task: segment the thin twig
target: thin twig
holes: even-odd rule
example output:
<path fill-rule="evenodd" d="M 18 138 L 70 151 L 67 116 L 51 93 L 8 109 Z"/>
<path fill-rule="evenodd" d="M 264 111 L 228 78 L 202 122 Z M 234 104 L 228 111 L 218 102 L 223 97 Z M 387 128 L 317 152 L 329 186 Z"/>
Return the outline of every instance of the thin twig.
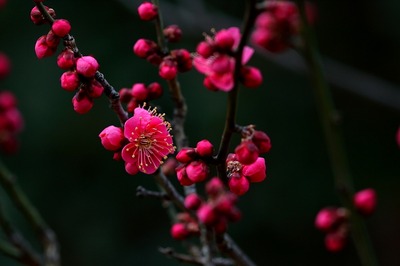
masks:
<path fill-rule="evenodd" d="M 60 265 L 59 258 L 58 245 L 56 237 L 54 233 L 51 228 L 47 225 L 34 206 L 30 202 L 27 197 L 15 181 L 15 178 L 4 165 L 0 160 L 0 183 L 9 196 L 13 203 L 14 203 L 24 216 L 26 220 L 30 223 L 37 235 L 43 247 L 44 253 L 44 265 L 49 266 L 55 266 Z"/>
<path fill-rule="evenodd" d="M 223 235 L 217 235 L 217 244 L 221 252 L 223 252 L 234 260 L 236 264 L 234 265 L 243 266 L 254 266 L 256 265 L 239 247 L 233 240 L 229 235 L 225 234 Z"/>
<path fill-rule="evenodd" d="M 160 252 L 168 257 L 173 258 L 181 262 L 196 265 L 205 265 L 204 261 L 200 258 L 197 258 L 190 255 L 178 253 L 174 251 L 174 249 L 168 247 L 166 248 L 160 247 L 159 250 Z M 232 260 L 224 258 L 213 258 L 212 263 L 217 266 L 230 266 L 235 264 Z"/>
<path fill-rule="evenodd" d="M 373 248 L 364 222 L 360 215 L 356 212 L 352 203 L 352 198 L 354 193 L 353 184 L 353 180 L 350 171 L 346 152 L 342 135 L 340 123 L 330 90 L 325 77 L 314 34 L 308 24 L 305 9 L 305 3 L 301 0 L 296 0 L 301 14 L 302 27 L 302 35 L 304 43 L 303 52 L 304 57 L 308 64 L 313 84 L 316 103 L 321 122 L 323 128 L 337 190 L 339 196 L 342 202 L 343 206 L 352 211 L 350 218 L 351 226 L 351 233 L 361 261 L 364 266 L 376 266 L 377 262 Z"/>
<path fill-rule="evenodd" d="M 148 190 L 141 186 L 138 186 L 136 190 L 136 196 L 139 197 L 148 197 L 165 200 L 169 200 L 169 196 L 165 193 L 157 191 L 152 191 Z"/>

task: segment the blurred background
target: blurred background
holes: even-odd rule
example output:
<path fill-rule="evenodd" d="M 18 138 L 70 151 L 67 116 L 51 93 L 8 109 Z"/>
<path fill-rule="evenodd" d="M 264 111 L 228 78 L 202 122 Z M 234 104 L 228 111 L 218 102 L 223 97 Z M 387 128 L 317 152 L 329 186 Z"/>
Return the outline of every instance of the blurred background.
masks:
<path fill-rule="evenodd" d="M 48 32 L 48 25 L 34 26 L 28 17 L 34 1 L 9 1 L 0 12 L 0 51 L 6 53 L 12 61 L 12 72 L 0 85 L 0 89 L 12 90 L 16 95 L 25 121 L 25 128 L 20 137 L 21 149 L 16 155 L 1 158 L 17 177 L 20 185 L 58 236 L 63 265 L 179 265 L 174 261 L 166 258 L 157 251 L 159 246 L 185 250 L 169 236 L 170 219 L 157 200 L 135 198 L 135 188 L 140 185 L 156 190 L 153 177 L 143 175 L 130 176 L 124 172 L 123 164 L 112 160 L 112 154 L 103 149 L 98 138 L 99 132 L 108 125 L 118 125 L 118 120 L 110 110 L 105 97 L 95 101 L 93 109 L 87 115 L 78 115 L 73 111 L 71 103 L 72 94 L 60 89 L 59 78 L 62 72 L 56 65 L 56 56 L 38 61 L 34 52 L 34 45 L 38 37 Z M 352 242 L 339 254 L 328 253 L 323 246 L 323 234 L 314 229 L 314 218 L 319 209 L 325 206 L 339 206 L 327 153 L 309 81 L 296 54 L 290 53 L 278 56 L 258 52 L 249 63 L 260 68 L 264 76 L 263 86 L 255 90 L 240 90 L 238 121 L 242 125 L 253 124 L 271 136 L 273 149 L 266 157 L 268 168 L 266 181 L 251 186 L 249 193 L 240 198 L 239 206 L 244 219 L 229 226 L 229 233 L 252 259 L 259 265 L 360 265 Z M 394 137 L 400 124 L 400 26 L 399 15 L 400 1 L 383 0 L 359 2 L 317 1 L 318 18 L 315 28 L 321 52 L 325 57 L 336 105 L 343 117 L 343 130 L 356 190 L 374 187 L 378 195 L 378 209 L 366 222 L 381 265 L 400 265 L 398 249 L 400 245 L 400 153 Z M 166 88 L 166 83 L 158 77 L 156 68 L 133 54 L 132 47 L 138 38 L 155 38 L 154 24 L 139 21 L 135 10 L 140 1 L 49 1 L 45 4 L 54 8 L 58 18 L 67 18 L 72 24 L 72 32 L 82 53 L 95 55 L 100 64 L 100 69 L 115 88 L 131 87 L 133 83 L 158 81 Z M 239 26 L 245 1 L 199 1 L 171 0 L 159 2 L 167 24 L 179 24 L 183 30 L 183 41 L 171 47 L 183 47 L 193 52 L 204 31 L 231 26 Z M 218 146 L 225 118 L 226 94 L 211 92 L 202 87 L 202 76 L 194 70 L 178 76 L 189 108 L 186 127 L 190 143 L 206 138 Z M 9 200 L 4 191 L 0 188 L 0 200 L 17 227 L 39 248 L 31 229 Z M 158 103 L 170 118 L 172 106 L 167 90 Z M 0 265 L 20 265 L 0 255 Z"/>

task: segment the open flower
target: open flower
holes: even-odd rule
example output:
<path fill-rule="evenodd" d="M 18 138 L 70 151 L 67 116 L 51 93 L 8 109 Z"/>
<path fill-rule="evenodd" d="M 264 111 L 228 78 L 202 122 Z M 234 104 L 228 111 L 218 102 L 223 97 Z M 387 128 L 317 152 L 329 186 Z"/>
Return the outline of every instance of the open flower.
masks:
<path fill-rule="evenodd" d="M 121 155 L 123 160 L 125 161 L 125 168 L 128 173 L 133 175 L 140 171 L 147 174 L 151 174 L 156 171 L 168 154 L 173 153 L 175 149 L 173 145 L 172 137 L 169 132 L 171 128 L 169 123 L 165 121 L 163 115 L 157 114 L 156 109 L 149 110 L 139 107 L 134 110 L 134 115 L 124 123 L 124 135 L 129 141 L 129 143 L 123 147 Z"/>

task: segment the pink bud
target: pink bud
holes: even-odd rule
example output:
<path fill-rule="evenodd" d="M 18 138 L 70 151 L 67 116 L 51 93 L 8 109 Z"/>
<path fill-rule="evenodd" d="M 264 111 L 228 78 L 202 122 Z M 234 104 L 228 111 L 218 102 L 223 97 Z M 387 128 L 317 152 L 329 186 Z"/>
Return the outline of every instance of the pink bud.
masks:
<path fill-rule="evenodd" d="M 131 175 L 135 175 L 139 172 L 139 168 L 138 168 L 137 164 L 125 163 L 125 169 L 127 173 Z"/>
<path fill-rule="evenodd" d="M 213 226 L 213 228 L 216 234 L 222 234 L 226 232 L 228 226 L 227 221 L 224 217 L 220 217 Z"/>
<path fill-rule="evenodd" d="M 99 67 L 99 65 L 97 61 L 94 57 L 90 56 L 84 56 L 80 58 L 79 57 L 76 63 L 76 68 L 78 73 L 86 77 L 93 77 L 97 71 Z"/>
<path fill-rule="evenodd" d="M 273 15 L 268 12 L 263 12 L 258 15 L 256 20 L 255 22 L 255 26 L 258 28 L 262 28 L 271 30 L 272 29 L 276 27 L 276 21 Z"/>
<path fill-rule="evenodd" d="M 210 78 L 211 77 L 206 76 L 204 79 L 203 84 L 208 90 L 213 91 L 217 91 L 219 90 L 213 83 Z"/>
<path fill-rule="evenodd" d="M 233 176 L 229 181 L 229 185 L 230 191 L 239 196 L 244 194 L 249 190 L 249 186 L 250 186 L 249 182 L 245 176 L 241 176 L 237 178 L 238 177 Z"/>
<path fill-rule="evenodd" d="M 30 17 L 32 22 L 37 25 L 43 24 L 45 21 L 45 20 L 41 13 L 37 7 L 36 5 L 35 7 L 33 7 L 30 13 Z"/>
<path fill-rule="evenodd" d="M 243 164 L 248 165 L 254 163 L 257 159 L 259 155 L 259 152 L 257 146 L 251 141 L 242 141 L 235 149 L 235 153 L 239 162 Z"/>
<path fill-rule="evenodd" d="M 149 84 L 147 88 L 149 93 L 148 98 L 150 100 L 157 99 L 161 97 L 163 93 L 163 90 L 160 84 L 156 82 L 152 82 L 154 83 Z"/>
<path fill-rule="evenodd" d="M 70 69 L 75 66 L 75 59 L 73 51 L 70 49 L 65 49 L 65 50 L 61 52 L 59 56 L 57 58 L 57 65 L 62 69 Z"/>
<path fill-rule="evenodd" d="M 138 13 L 140 18 L 145 21 L 149 21 L 155 19 L 158 15 L 158 7 L 153 4 L 149 2 L 143 2 L 138 8 Z"/>
<path fill-rule="evenodd" d="M 216 33 L 215 38 L 215 42 L 218 47 L 225 50 L 231 50 L 235 42 L 234 36 L 231 33 L 231 32 L 225 29 L 223 29 Z"/>
<path fill-rule="evenodd" d="M 346 241 L 346 238 L 341 234 L 334 232 L 330 233 L 328 233 L 325 237 L 325 246 L 327 250 L 334 253 L 339 251 L 342 250 L 345 245 Z"/>
<path fill-rule="evenodd" d="M 182 36 L 182 32 L 178 25 L 171 25 L 165 28 L 164 27 L 163 33 L 166 39 L 170 42 L 179 42 Z"/>
<path fill-rule="evenodd" d="M 132 98 L 131 88 L 123 88 L 119 90 L 120 100 L 120 101 L 124 103 L 128 103 Z"/>
<path fill-rule="evenodd" d="M 216 220 L 216 215 L 212 207 L 208 204 L 204 204 L 198 209 L 197 214 L 199 221 L 206 225 L 210 225 L 214 223 Z"/>
<path fill-rule="evenodd" d="M 366 215 L 371 215 L 374 211 L 376 207 L 376 193 L 374 189 L 370 188 L 359 191 L 355 194 L 353 198 L 353 202 L 355 207 L 361 214 Z"/>
<path fill-rule="evenodd" d="M 324 208 L 320 210 L 316 216 L 315 221 L 315 227 L 320 230 L 326 232 L 331 231 L 336 228 L 338 220 L 337 209 L 335 208 Z"/>
<path fill-rule="evenodd" d="M 52 30 L 56 35 L 60 37 L 64 37 L 65 35 L 69 34 L 70 30 L 71 30 L 71 26 L 68 20 L 62 19 L 56 19 L 52 25 Z"/>
<path fill-rule="evenodd" d="M 222 182 L 218 177 L 214 177 L 209 181 L 208 181 L 205 187 L 206 193 L 207 193 L 209 197 L 216 197 L 223 193 L 225 190 L 224 184 Z"/>
<path fill-rule="evenodd" d="M 202 161 L 198 160 L 199 161 L 193 161 L 186 166 L 186 170 L 187 176 L 189 179 L 195 183 L 204 181 L 206 178 L 209 171 L 207 164 Z"/>
<path fill-rule="evenodd" d="M 193 193 L 188 195 L 187 195 L 184 201 L 184 204 L 187 209 L 193 210 L 197 210 L 200 206 L 202 202 L 201 198 L 195 193 Z"/>
<path fill-rule="evenodd" d="M 207 58 L 211 56 L 214 52 L 214 46 L 208 42 L 204 41 L 198 44 L 196 48 L 196 52 L 201 56 L 205 58 Z"/>
<path fill-rule="evenodd" d="M 103 146 L 106 150 L 114 151 L 119 150 L 122 146 L 123 142 L 125 139 L 122 128 L 113 126 L 107 126 L 99 135 L 100 139 Z"/>
<path fill-rule="evenodd" d="M 131 113 L 133 113 L 135 108 L 137 108 L 139 105 L 137 101 L 135 101 L 137 100 L 133 98 L 128 102 L 127 107 L 127 111 Z"/>
<path fill-rule="evenodd" d="M 269 152 L 269 151 L 271 148 L 271 141 L 268 135 L 264 132 L 255 130 L 252 137 L 252 142 L 256 145 L 259 150 L 259 152 L 260 154 Z"/>
<path fill-rule="evenodd" d="M 142 39 L 140 39 L 134 44 L 133 48 L 134 54 L 141 58 L 146 58 L 152 54 L 154 54 L 156 50 L 157 46 L 158 45 L 154 42 L 150 40 Z"/>
<path fill-rule="evenodd" d="M 13 107 L 8 109 L 4 112 L 4 116 L 7 122 L 7 124 L 8 130 L 9 130 L 14 133 L 19 132 L 20 132 L 24 125 L 22 116 L 20 112 L 17 108 Z"/>
<path fill-rule="evenodd" d="M 180 72 L 184 72 L 189 71 L 192 67 L 192 58 L 189 52 L 185 49 L 178 49 L 171 51 L 172 58 L 173 57 L 174 57 L 177 63 L 177 67 Z"/>
<path fill-rule="evenodd" d="M 141 102 L 146 100 L 148 96 L 148 91 L 146 87 L 143 83 L 137 83 L 132 86 L 132 92 L 133 98 L 134 96 L 136 100 Z"/>
<path fill-rule="evenodd" d="M 93 79 L 90 83 L 87 92 L 89 97 L 92 98 L 97 98 L 101 96 L 103 94 L 104 88 L 97 80 Z"/>
<path fill-rule="evenodd" d="M 205 139 L 200 141 L 199 141 L 196 146 L 196 151 L 199 156 L 204 157 L 211 157 L 213 153 L 213 146 L 210 141 L 209 141 Z"/>
<path fill-rule="evenodd" d="M 0 110 L 4 111 L 11 108 L 14 108 L 16 105 L 17 100 L 16 99 L 13 93 L 9 91 L 1 91 L 0 94 Z"/>
<path fill-rule="evenodd" d="M 244 165 L 242 171 L 243 175 L 247 177 L 250 182 L 259 182 L 263 181 L 266 177 L 266 166 L 265 159 L 261 157 L 258 157 L 256 161 L 252 164 L 248 165 Z"/>
<path fill-rule="evenodd" d="M 187 229 L 185 224 L 181 223 L 175 223 L 171 228 L 170 232 L 172 237 L 177 240 L 182 240 L 186 238 L 189 234 L 189 232 Z"/>
<path fill-rule="evenodd" d="M 177 74 L 177 65 L 175 61 L 174 60 L 166 59 L 168 60 L 163 60 L 159 66 L 159 74 L 163 79 L 170 80 L 175 78 Z"/>
<path fill-rule="evenodd" d="M 188 163 L 192 161 L 196 158 L 196 153 L 194 148 L 186 147 L 185 147 L 181 149 L 176 156 L 177 161 L 186 164 L 184 163 Z"/>
<path fill-rule="evenodd" d="M 79 87 L 80 82 L 78 74 L 74 71 L 68 71 L 63 73 L 60 79 L 61 83 L 61 87 L 65 90 L 69 91 L 73 91 Z"/>
<path fill-rule="evenodd" d="M 233 208 L 236 201 L 236 196 L 231 193 L 226 193 L 221 195 L 217 198 L 217 199 L 215 203 L 215 209 L 220 213 L 226 214 L 230 214 L 232 209 Z"/>
<path fill-rule="evenodd" d="M 72 99 L 72 101 L 73 107 L 76 112 L 80 114 L 84 114 L 91 110 L 91 109 L 93 106 L 93 100 L 86 96 L 85 94 L 81 93 L 78 92 Z"/>
<path fill-rule="evenodd" d="M 36 42 L 35 47 L 35 52 L 38 59 L 42 59 L 42 58 L 50 56 L 55 52 L 54 49 L 53 49 L 47 45 L 46 40 L 46 35 L 44 35 L 40 37 L 39 38 Z"/>
<path fill-rule="evenodd" d="M 248 66 L 244 66 L 241 70 L 241 80 L 244 86 L 250 88 L 255 88 L 260 86 L 262 82 L 263 78 L 261 73 L 259 69 L 254 67 Z"/>
<path fill-rule="evenodd" d="M 60 37 L 54 34 L 54 33 L 51 29 L 46 36 L 46 42 L 47 46 L 51 48 L 55 51 L 57 48 L 60 41 Z"/>
<path fill-rule="evenodd" d="M 182 166 L 178 166 L 176 169 L 177 178 L 179 182 L 182 186 L 188 186 L 194 184 L 193 181 L 192 181 L 187 177 L 186 168 L 185 166 L 181 165 Z"/>
<path fill-rule="evenodd" d="M 4 78 L 10 73 L 11 65 L 10 61 L 7 55 L 1 52 L 0 53 L 0 79 L 2 79 Z"/>

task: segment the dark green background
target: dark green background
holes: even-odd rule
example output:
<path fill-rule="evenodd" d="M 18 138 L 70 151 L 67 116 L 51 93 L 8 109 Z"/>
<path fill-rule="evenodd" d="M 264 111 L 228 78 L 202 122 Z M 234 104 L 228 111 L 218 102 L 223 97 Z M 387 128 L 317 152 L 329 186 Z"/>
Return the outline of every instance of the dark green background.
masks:
<path fill-rule="evenodd" d="M 12 61 L 12 74 L 0 84 L 0 88 L 15 91 L 25 120 L 25 128 L 21 136 L 21 149 L 19 153 L 3 160 L 17 176 L 20 185 L 56 233 L 60 241 L 63 265 L 178 265 L 173 261 L 165 258 L 156 250 L 160 246 L 174 246 L 179 249 L 180 245 L 169 236 L 169 218 L 157 200 L 135 198 L 135 189 L 139 185 L 156 190 L 153 178 L 145 175 L 129 176 L 124 171 L 122 163 L 113 161 L 112 154 L 103 149 L 97 136 L 102 129 L 111 124 L 117 125 L 116 116 L 110 111 L 105 97 L 95 101 L 94 109 L 84 116 L 74 113 L 71 104 L 72 94 L 62 90 L 59 84 L 61 72 L 56 66 L 54 57 L 38 60 L 34 53 L 34 45 L 37 38 L 49 31 L 48 25 L 36 26 L 30 22 L 29 13 L 34 1 L 9 1 L 7 7 L 0 11 L 0 50 L 8 54 Z M 244 89 L 240 92 L 238 122 L 242 124 L 253 124 L 270 135 L 274 147 L 266 157 L 268 166 L 266 182 L 251 185 L 250 192 L 241 198 L 239 204 L 244 219 L 229 227 L 229 232 L 249 256 L 260 265 L 360 265 L 351 241 L 343 252 L 333 255 L 324 250 L 323 235 L 313 227 L 314 216 L 321 207 L 340 204 L 333 188 L 333 179 L 309 81 L 306 76 L 292 72 L 269 61 L 257 54 L 249 63 L 260 68 L 264 76 L 264 84 L 256 90 Z M 381 265 L 399 265 L 398 248 L 400 244 L 399 150 L 395 142 L 395 133 L 400 123 L 399 112 L 351 93 L 333 88 L 335 102 L 343 117 L 345 138 L 356 188 L 374 187 L 378 194 L 378 209 L 367 223 Z M 396 84 L 400 83 L 399 67 L 400 55 L 399 1 L 384 0 L 363 2 L 318 1 L 319 18 L 316 30 L 321 52 L 325 55 Z M 133 55 L 132 46 L 139 37 L 154 38 L 153 24 L 139 21 L 134 10 L 139 1 L 90 1 L 45 1 L 55 9 L 59 18 L 67 18 L 72 23 L 72 32 L 82 53 L 94 55 L 100 63 L 101 70 L 115 88 L 130 87 L 133 83 L 158 81 L 167 86 L 158 76 L 156 68 Z M 186 127 L 191 144 L 206 137 L 218 145 L 224 121 L 226 94 L 209 92 L 201 86 L 202 76 L 194 70 L 179 77 L 189 108 Z M 207 12 L 220 15 L 222 21 L 240 19 L 244 1 L 207 1 Z M 0 189 L 0 199 L 6 206 L 7 213 L 34 244 L 39 247 L 29 227 L 9 201 L 4 191 Z M 181 46 L 194 51 L 196 43 L 201 40 L 202 31 L 184 36 Z M 172 107 L 168 92 L 157 102 L 170 117 Z M 198 17 L 187 17 L 186 28 L 202 19 Z M 0 265 L 18 265 L 8 259 L 0 256 Z M 163 15 L 174 22 L 176 8 Z M 223 26 L 208 20 L 217 30 Z M 170 1 L 179 5 L 191 1 Z"/>

